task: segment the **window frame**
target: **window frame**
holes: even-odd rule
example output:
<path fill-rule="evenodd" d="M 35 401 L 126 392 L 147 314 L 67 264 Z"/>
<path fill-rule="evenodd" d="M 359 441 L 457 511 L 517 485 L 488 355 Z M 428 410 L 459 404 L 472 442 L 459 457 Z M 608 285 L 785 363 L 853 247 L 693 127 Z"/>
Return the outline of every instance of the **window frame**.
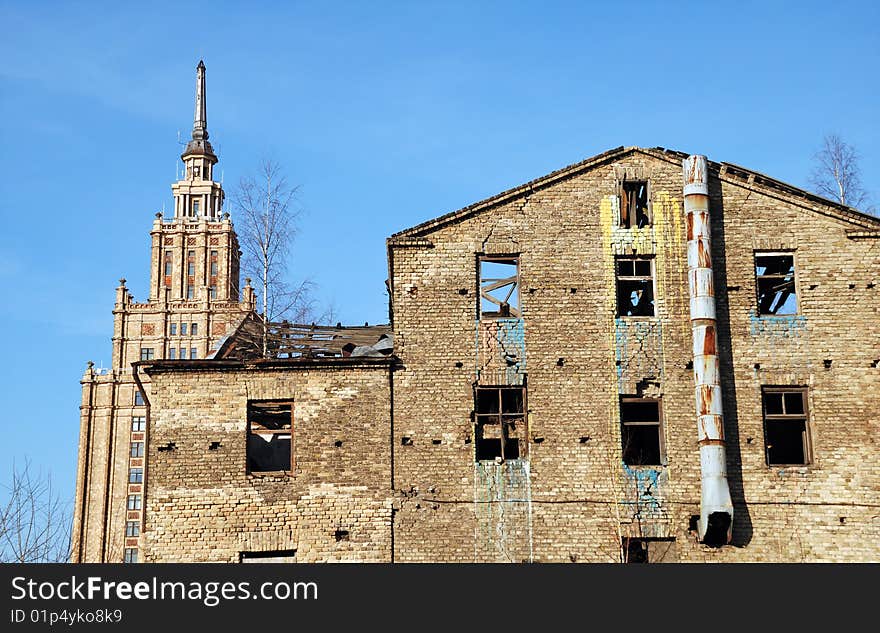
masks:
<path fill-rule="evenodd" d="M 656 275 L 656 257 L 652 254 L 646 254 L 644 255 L 614 255 L 614 262 L 615 288 L 615 313 L 617 318 L 632 319 L 654 319 L 658 317 L 658 301 Z M 642 275 L 636 275 L 634 266 L 633 275 L 621 276 L 619 270 L 619 263 L 623 261 L 647 261 L 650 266 L 650 273 L 652 304 L 652 315 L 629 315 L 621 314 L 620 293 L 619 285 L 621 280 L 638 281 L 644 281 L 648 278 Z"/>
<path fill-rule="evenodd" d="M 134 391 L 133 402 L 133 406 L 145 406 L 145 402 L 141 393 L 139 389 L 135 387 Z"/>
<path fill-rule="evenodd" d="M 649 468 L 664 467 L 668 465 L 666 450 L 662 397 L 652 398 L 635 395 L 624 394 L 619 396 L 620 445 L 621 455 L 621 461 L 629 467 L 642 468 Z M 626 462 L 626 449 L 624 445 L 624 426 L 656 426 L 658 437 L 658 464 L 631 464 Z M 628 402 L 657 402 L 657 422 L 644 420 L 624 421 L 623 416 L 623 405 Z"/>
<path fill-rule="evenodd" d="M 129 477 L 128 484 L 142 484 L 144 476 L 144 471 L 143 467 L 129 467 Z"/>
<path fill-rule="evenodd" d="M 131 432 L 144 432 L 146 425 L 146 416 L 132 416 L 131 427 Z M 140 428 L 135 428 L 137 424 Z"/>
<path fill-rule="evenodd" d="M 283 399 L 248 399 L 246 406 L 245 461 L 245 469 L 246 475 L 259 477 L 263 476 L 282 475 L 292 476 L 295 472 L 295 404 L 293 398 Z M 249 443 L 251 434 L 289 435 L 290 441 L 289 469 L 276 470 L 252 470 L 249 455 Z M 258 433 L 252 430 L 251 406 L 260 404 L 290 405 L 290 429 L 265 429 Z"/>
<path fill-rule="evenodd" d="M 147 361 L 154 360 L 155 355 L 155 351 L 153 347 L 140 347 L 140 361 Z"/>
<path fill-rule="evenodd" d="M 522 305 L 521 280 L 521 254 L 478 254 L 476 267 L 477 289 L 477 320 L 521 319 L 523 311 Z M 487 278 L 491 280 L 500 281 L 507 279 L 515 278 L 512 291 L 508 294 L 508 300 L 515 291 L 518 305 L 507 304 L 510 309 L 509 314 L 503 315 L 500 304 L 497 311 L 483 311 L 484 290 L 482 265 L 484 262 L 514 265 L 516 270 L 515 276 L 501 279 Z M 490 299 L 485 299 L 491 303 Z"/>
<path fill-rule="evenodd" d="M 812 435 L 810 427 L 809 387 L 802 385 L 761 385 L 761 394 L 762 429 L 764 437 L 765 464 L 769 468 L 808 467 L 814 464 Z M 803 421 L 802 443 L 804 456 L 804 461 L 800 463 L 771 463 L 768 442 L 767 423 L 769 418 L 769 422 Z M 780 394 L 797 393 L 801 395 L 803 407 L 803 414 L 785 414 L 785 396 L 782 397 L 783 414 L 767 414 L 766 394 Z"/>
<path fill-rule="evenodd" d="M 124 548 L 124 554 L 123 563 L 132 564 L 137 564 L 138 560 L 138 548 Z"/>
<path fill-rule="evenodd" d="M 130 449 L 130 458 L 140 458 L 144 457 L 145 447 L 144 441 L 139 440 L 131 442 Z"/>
<path fill-rule="evenodd" d="M 654 217 L 652 203 L 652 191 L 650 179 L 638 179 L 628 180 L 624 179 L 618 181 L 618 220 L 617 224 L 618 228 L 628 230 L 649 228 L 653 226 L 653 221 Z M 641 227 L 631 218 L 627 216 L 628 224 L 623 224 L 625 200 L 624 188 L 629 184 L 645 183 L 646 207 L 647 224 Z"/>
<path fill-rule="evenodd" d="M 133 493 L 128 495 L 127 502 L 127 511 L 138 511 L 142 509 L 142 495 L 137 493 Z"/>
<path fill-rule="evenodd" d="M 485 385 L 475 384 L 473 391 L 474 402 L 473 407 L 474 462 L 492 462 L 496 459 L 479 459 L 479 429 L 487 424 L 492 425 L 499 425 L 501 456 L 502 462 L 512 459 L 527 460 L 529 454 L 528 427 L 528 390 L 526 384 L 518 385 Z M 479 413 L 480 391 L 498 391 L 498 411 L 494 413 Z M 503 408 L 504 400 L 503 391 L 517 391 L 521 392 L 522 412 L 505 413 Z M 517 442 L 517 457 L 505 458 L 505 448 L 507 440 L 513 440 Z M 508 435 L 509 431 L 508 425 L 513 422 L 522 424 L 522 430 L 512 436 Z M 497 419 L 495 422 L 489 421 L 493 417 Z"/>
<path fill-rule="evenodd" d="M 753 250 L 753 256 L 752 260 L 755 289 L 755 312 L 758 317 L 791 317 L 801 315 L 800 295 L 798 279 L 798 261 L 796 248 L 789 250 Z M 758 257 L 766 257 L 769 256 L 791 256 L 792 260 L 793 276 L 792 284 L 794 288 L 795 308 L 795 312 L 781 314 L 769 312 L 762 312 L 760 305 L 760 287 L 759 280 L 763 278 L 784 277 L 779 275 L 759 275 L 757 261 Z"/>
<path fill-rule="evenodd" d="M 136 538 L 140 536 L 140 520 L 126 520 L 125 533 L 126 538 Z"/>

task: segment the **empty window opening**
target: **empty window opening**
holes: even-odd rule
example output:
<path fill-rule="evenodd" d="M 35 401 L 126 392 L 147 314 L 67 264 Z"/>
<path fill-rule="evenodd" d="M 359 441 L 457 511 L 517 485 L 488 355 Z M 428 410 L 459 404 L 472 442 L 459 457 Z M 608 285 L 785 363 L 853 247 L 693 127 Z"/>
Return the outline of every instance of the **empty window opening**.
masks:
<path fill-rule="evenodd" d="M 350 534 L 348 530 L 337 529 L 334 534 L 336 542 L 345 541 L 350 541 Z"/>
<path fill-rule="evenodd" d="M 221 446 L 221 442 L 217 441 L 211 441 L 209 445 L 209 450 L 213 450 L 211 451 L 218 450 Z"/>
<path fill-rule="evenodd" d="M 768 466 L 805 465 L 810 464 L 810 443 L 807 410 L 807 388 L 763 388 L 763 405 L 766 459 Z"/>
<path fill-rule="evenodd" d="M 141 509 L 141 495 L 137 494 L 128 495 L 127 504 L 127 509 L 133 511 Z"/>
<path fill-rule="evenodd" d="M 249 401 L 247 413 L 248 417 L 247 464 L 249 473 L 291 471 L 292 451 L 293 408 L 290 401 Z"/>
<path fill-rule="evenodd" d="M 475 388 L 475 441 L 476 461 L 518 459 L 526 456 L 525 391 L 523 387 L 481 387 Z"/>
<path fill-rule="evenodd" d="M 617 306 L 617 316 L 651 317 L 655 315 L 654 300 L 653 265 L 652 259 L 633 257 L 617 257 L 616 262 Z"/>
<path fill-rule="evenodd" d="M 130 457 L 134 458 L 143 457 L 144 455 L 144 442 L 132 442 L 131 444 Z"/>
<path fill-rule="evenodd" d="M 480 271 L 480 314 L 482 318 L 495 318 L 520 317 L 518 265 L 518 257 L 481 257 L 479 261 Z"/>
<path fill-rule="evenodd" d="M 126 537 L 138 537 L 140 532 L 140 523 L 137 521 L 126 521 Z"/>
<path fill-rule="evenodd" d="M 133 416 L 131 428 L 132 432 L 141 432 L 145 430 L 146 419 L 145 416 Z"/>
<path fill-rule="evenodd" d="M 239 558 L 240 563 L 291 563 L 296 562 L 296 550 L 289 550 L 250 551 L 240 551 Z"/>
<path fill-rule="evenodd" d="M 138 550 L 135 548 L 125 548 L 124 553 L 124 563 L 138 563 Z"/>
<path fill-rule="evenodd" d="M 176 443 L 172 442 L 168 442 L 167 444 L 156 447 L 159 452 L 168 452 L 176 450 Z"/>
<path fill-rule="evenodd" d="M 659 400 L 623 397 L 620 403 L 622 452 L 623 462 L 628 465 L 661 465 L 663 446 Z"/>
<path fill-rule="evenodd" d="M 143 468 L 139 467 L 137 468 L 130 468 L 129 483 L 133 483 L 138 484 L 143 482 Z"/>
<path fill-rule="evenodd" d="M 755 260 L 758 315 L 790 315 L 797 314 L 797 302 L 795 284 L 795 273 L 794 254 L 774 253 L 761 254 L 755 253 Z"/>
<path fill-rule="evenodd" d="M 651 224 L 651 220 L 649 204 L 648 181 L 627 181 L 623 180 L 619 186 L 620 228 L 642 228 Z"/>
<path fill-rule="evenodd" d="M 621 543 L 622 554 L 624 563 L 671 563 L 678 562 L 675 538 L 659 538 L 649 537 L 645 538 L 623 537 Z"/>

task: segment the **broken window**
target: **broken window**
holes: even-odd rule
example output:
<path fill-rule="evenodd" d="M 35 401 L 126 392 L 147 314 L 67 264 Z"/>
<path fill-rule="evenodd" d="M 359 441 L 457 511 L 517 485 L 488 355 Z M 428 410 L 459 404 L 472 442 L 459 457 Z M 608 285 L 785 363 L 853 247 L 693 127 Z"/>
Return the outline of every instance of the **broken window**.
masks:
<path fill-rule="evenodd" d="M 620 403 L 621 433 L 623 462 L 628 465 L 661 465 L 663 442 L 659 400 L 640 398 L 622 397 Z"/>
<path fill-rule="evenodd" d="M 138 537 L 139 535 L 140 523 L 137 521 L 126 521 L 126 537 Z"/>
<path fill-rule="evenodd" d="M 133 511 L 141 509 L 141 495 L 137 494 L 128 495 L 127 504 L 127 509 Z"/>
<path fill-rule="evenodd" d="M 619 183 L 620 228 L 642 228 L 651 224 L 648 187 L 648 181 L 628 181 L 624 180 Z"/>
<path fill-rule="evenodd" d="M 266 551 L 242 551 L 239 555 L 239 561 L 242 563 L 291 563 L 296 562 L 296 550 L 270 550 Z"/>
<path fill-rule="evenodd" d="M 502 460 L 517 459 L 526 455 L 525 387 L 487 387 L 481 386 L 475 388 L 475 443 L 476 457 L 478 461 L 501 459 Z"/>
<path fill-rule="evenodd" d="M 790 315 L 797 314 L 797 303 L 795 285 L 794 253 L 755 253 L 756 282 L 758 310 L 758 315 Z"/>
<path fill-rule="evenodd" d="M 480 287 L 480 318 L 495 318 L 520 317 L 518 265 L 518 257 L 492 257 L 482 256 L 479 261 Z"/>
<path fill-rule="evenodd" d="M 623 563 L 671 563 L 678 562 L 675 538 L 666 538 L 644 537 L 639 538 L 631 537 L 622 537 L 622 544 Z"/>
<path fill-rule="evenodd" d="M 138 467 L 136 468 L 130 468 L 129 484 L 130 483 L 138 484 L 143 482 L 143 467 Z"/>
<path fill-rule="evenodd" d="M 124 553 L 124 563 L 138 563 L 138 550 L 135 548 L 125 548 Z"/>
<path fill-rule="evenodd" d="M 144 455 L 144 442 L 132 442 L 131 444 L 130 457 L 134 458 L 143 457 Z"/>
<path fill-rule="evenodd" d="M 249 473 L 288 471 L 292 471 L 292 448 L 293 410 L 292 403 L 288 401 L 248 401 L 247 409 L 248 423 L 247 452 L 247 467 Z"/>
<path fill-rule="evenodd" d="M 145 430 L 145 416 L 132 416 L 132 424 L 131 428 L 132 432 L 141 432 Z"/>
<path fill-rule="evenodd" d="M 764 421 L 766 461 L 769 466 L 786 465 L 806 465 L 810 463 L 810 449 L 807 407 L 807 389 L 800 387 L 765 387 L 762 392 Z"/>
<path fill-rule="evenodd" d="M 152 360 L 154 357 L 154 348 L 140 348 L 140 360 L 144 361 L 148 360 Z"/>
<path fill-rule="evenodd" d="M 655 316 L 653 284 L 653 259 L 640 257 L 616 257 L 617 311 L 618 316 L 638 317 Z"/>

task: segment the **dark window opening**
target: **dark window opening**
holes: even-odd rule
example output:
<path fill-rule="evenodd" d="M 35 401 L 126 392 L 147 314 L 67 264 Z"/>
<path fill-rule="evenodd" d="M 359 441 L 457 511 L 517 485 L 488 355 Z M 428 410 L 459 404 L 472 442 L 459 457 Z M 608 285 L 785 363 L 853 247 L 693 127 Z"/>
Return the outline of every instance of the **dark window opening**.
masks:
<path fill-rule="evenodd" d="M 620 224 L 621 228 L 642 228 L 651 224 L 649 202 L 648 185 L 647 181 L 621 181 L 619 190 Z"/>
<path fill-rule="evenodd" d="M 477 461 L 518 459 L 526 455 L 525 391 L 524 387 L 477 387 L 475 391 L 475 448 Z"/>
<path fill-rule="evenodd" d="M 510 317 L 519 318 L 521 314 L 519 300 L 518 257 L 481 257 L 479 261 L 480 287 L 480 317 L 485 318 L 506 318 Z"/>
<path fill-rule="evenodd" d="M 650 537 L 644 538 L 622 537 L 622 548 L 623 562 L 637 564 L 673 562 L 679 562 L 674 538 L 660 538 Z"/>
<path fill-rule="evenodd" d="M 350 532 L 347 530 L 337 529 L 334 534 L 336 542 L 346 541 L 350 541 Z"/>
<path fill-rule="evenodd" d="M 662 465 L 663 444 L 659 400 L 628 398 L 622 398 L 620 405 L 622 452 L 622 457 L 625 464 L 630 465 Z"/>
<path fill-rule="evenodd" d="M 291 471 L 292 451 L 293 409 L 291 402 L 265 401 L 248 401 L 248 412 L 247 465 L 249 473 Z"/>
<path fill-rule="evenodd" d="M 758 311 L 758 315 L 792 315 L 797 314 L 797 304 L 795 284 L 794 254 L 755 254 L 755 258 L 756 280 Z"/>
<path fill-rule="evenodd" d="M 239 558 L 240 563 L 289 563 L 296 562 L 296 550 L 291 549 L 289 550 L 250 551 L 240 551 Z"/>
<path fill-rule="evenodd" d="M 806 400 L 808 391 L 804 388 L 768 388 L 763 391 L 764 424 L 766 459 L 768 466 L 805 465 L 810 464 L 810 447 Z"/>
<path fill-rule="evenodd" d="M 654 316 L 653 270 L 651 258 L 617 257 L 616 262 L 617 308 L 617 316 Z"/>

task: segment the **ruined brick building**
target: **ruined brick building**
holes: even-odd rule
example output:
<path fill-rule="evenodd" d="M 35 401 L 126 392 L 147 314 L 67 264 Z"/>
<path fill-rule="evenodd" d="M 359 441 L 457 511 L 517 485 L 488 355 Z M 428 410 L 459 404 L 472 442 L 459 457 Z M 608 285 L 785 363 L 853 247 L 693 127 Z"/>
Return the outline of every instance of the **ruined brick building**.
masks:
<path fill-rule="evenodd" d="M 660 148 L 617 148 L 387 238 L 389 325 L 353 328 L 270 323 L 268 359 L 261 354 L 263 330 L 250 287 L 238 298 L 238 248 L 231 221 L 222 211 L 222 188 L 210 179 L 215 158 L 206 137 L 203 68 L 200 64 L 194 137 L 183 156 L 187 177 L 175 185 L 175 218 L 153 222 L 150 300 L 134 304 L 123 285 L 117 290 L 113 368 L 99 375 L 90 367 L 84 376 L 74 558 L 85 561 L 380 561 L 391 562 L 880 561 L 880 472 L 878 442 L 880 399 L 880 220 L 741 167 Z"/>

